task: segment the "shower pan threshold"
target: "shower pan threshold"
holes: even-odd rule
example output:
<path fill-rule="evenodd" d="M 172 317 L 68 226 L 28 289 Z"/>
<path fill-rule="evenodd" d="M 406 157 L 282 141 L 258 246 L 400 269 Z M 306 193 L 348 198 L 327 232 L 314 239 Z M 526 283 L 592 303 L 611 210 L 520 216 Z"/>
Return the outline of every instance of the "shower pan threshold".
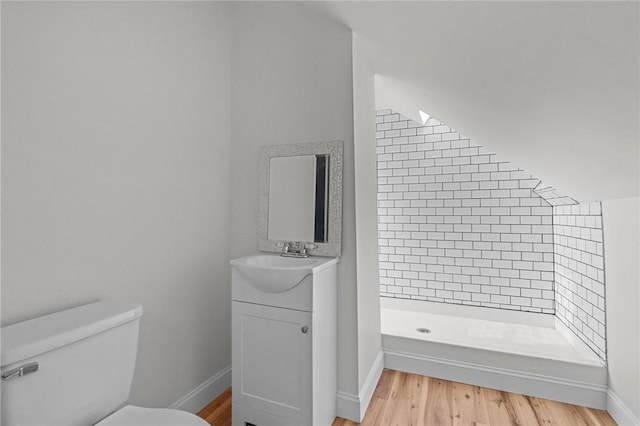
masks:
<path fill-rule="evenodd" d="M 576 337 L 552 315 L 512 311 L 400 299 L 381 298 L 381 328 L 385 367 L 455 381 L 602 409 L 606 406 L 607 367 L 590 348 Z"/>

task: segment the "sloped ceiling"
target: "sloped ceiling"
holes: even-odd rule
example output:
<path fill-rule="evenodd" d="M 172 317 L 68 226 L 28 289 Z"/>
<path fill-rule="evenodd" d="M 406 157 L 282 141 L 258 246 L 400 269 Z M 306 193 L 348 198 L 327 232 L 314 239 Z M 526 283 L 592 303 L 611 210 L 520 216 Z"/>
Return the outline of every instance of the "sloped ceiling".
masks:
<path fill-rule="evenodd" d="M 419 108 L 449 124 L 467 136 L 535 175 L 564 193 L 582 201 L 638 196 L 640 184 L 639 99 L 640 10 L 638 2 L 392 2 L 318 2 L 308 6 L 352 28 L 376 73 L 376 101 L 379 108 L 392 108 L 417 121 Z"/>

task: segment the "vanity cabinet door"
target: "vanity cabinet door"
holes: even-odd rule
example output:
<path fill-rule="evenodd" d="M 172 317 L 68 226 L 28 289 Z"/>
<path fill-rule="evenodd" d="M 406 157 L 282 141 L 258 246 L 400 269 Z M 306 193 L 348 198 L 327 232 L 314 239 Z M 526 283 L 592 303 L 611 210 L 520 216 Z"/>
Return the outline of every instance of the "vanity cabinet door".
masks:
<path fill-rule="evenodd" d="M 312 313 L 288 309 L 234 301 L 232 318 L 233 398 L 235 403 L 262 411 L 303 424 L 307 424 L 311 421 L 312 393 L 312 344 L 313 340 Z"/>

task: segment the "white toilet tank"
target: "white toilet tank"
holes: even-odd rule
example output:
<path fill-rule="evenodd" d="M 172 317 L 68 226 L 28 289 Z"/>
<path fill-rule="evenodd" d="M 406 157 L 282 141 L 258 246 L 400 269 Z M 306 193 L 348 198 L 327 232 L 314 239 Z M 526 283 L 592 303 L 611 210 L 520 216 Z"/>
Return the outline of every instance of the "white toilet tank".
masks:
<path fill-rule="evenodd" d="M 101 301 L 3 327 L 1 331 L 1 349 L 0 360 L 2 377 L 1 390 L 1 425 L 6 426 L 55 425 L 74 426 L 85 426 L 92 425 L 123 405 L 128 398 L 134 371 L 137 351 L 139 323 L 143 308 L 138 302 L 122 301 Z"/>

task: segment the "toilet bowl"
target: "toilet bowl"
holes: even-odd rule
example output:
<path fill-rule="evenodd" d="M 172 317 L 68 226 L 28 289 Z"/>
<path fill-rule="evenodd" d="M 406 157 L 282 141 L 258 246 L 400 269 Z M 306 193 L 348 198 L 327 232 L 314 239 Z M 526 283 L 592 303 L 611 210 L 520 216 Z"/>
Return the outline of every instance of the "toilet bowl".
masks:
<path fill-rule="evenodd" d="M 210 426 L 208 422 L 193 414 L 175 409 L 146 408 L 129 405 L 117 411 L 98 423 L 94 426 Z"/>
<path fill-rule="evenodd" d="M 0 424 L 5 426 L 46 425 L 82 426 L 208 426 L 207 422 L 194 414 L 173 409 L 144 408 L 125 404 L 129 397 L 137 355 L 138 333 L 142 307 L 139 303 L 127 301 L 101 301 L 3 327 L 1 331 L 2 343 L 0 362 L 2 377 L 2 407 Z"/>

